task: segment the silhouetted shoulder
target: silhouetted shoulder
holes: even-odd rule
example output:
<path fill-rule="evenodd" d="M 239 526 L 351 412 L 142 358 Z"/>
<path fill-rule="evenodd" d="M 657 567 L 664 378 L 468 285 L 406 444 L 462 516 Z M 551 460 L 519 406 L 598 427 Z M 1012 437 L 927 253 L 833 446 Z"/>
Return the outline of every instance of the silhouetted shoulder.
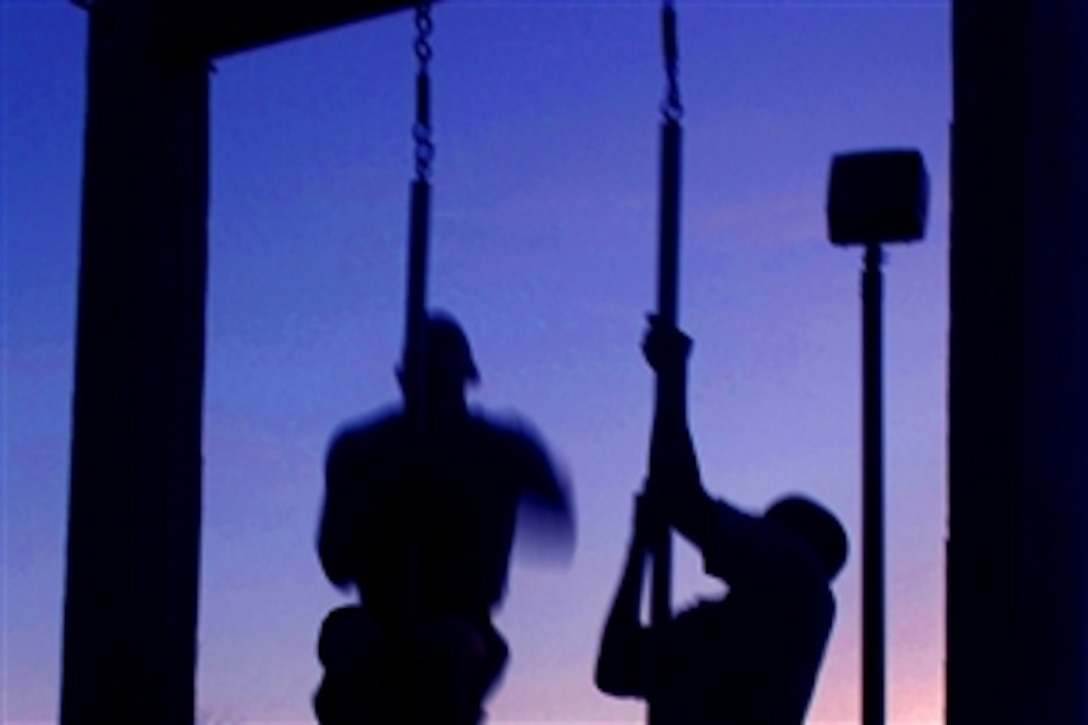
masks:
<path fill-rule="evenodd" d="M 471 414 L 476 422 L 487 429 L 496 446 L 505 450 L 510 457 L 523 465 L 542 467 L 555 476 L 553 457 L 546 443 L 531 422 L 516 413 L 505 411 L 498 413 L 474 409 Z"/>
<path fill-rule="evenodd" d="M 406 447 L 409 442 L 405 417 L 398 409 L 390 407 L 365 418 L 346 423 L 335 432 L 330 442 L 326 458 L 326 478 L 328 486 L 349 485 L 361 475 L 367 478 L 385 478 L 392 475 L 395 469 L 403 465 Z"/>
<path fill-rule="evenodd" d="M 544 445 L 541 438 L 530 421 L 517 413 L 506 410 L 500 412 L 490 411 L 474 406 L 471 410 L 471 418 L 476 424 L 485 428 L 497 437 L 509 442 L 510 445 L 530 445 L 543 449 Z"/>
<path fill-rule="evenodd" d="M 497 456 L 504 466 L 512 466 L 522 475 L 534 468 L 553 477 L 551 458 L 546 445 L 530 424 L 523 419 L 509 413 L 499 414 L 472 409 L 471 419 L 478 434 L 486 441 L 485 445 L 490 449 L 492 455 Z"/>
<path fill-rule="evenodd" d="M 493 446 L 494 454 L 506 477 L 517 484 L 521 501 L 519 541 L 523 546 L 521 552 L 533 555 L 543 554 L 546 559 L 559 562 L 568 561 L 573 554 L 574 536 L 574 521 L 570 484 L 565 471 L 557 462 L 541 437 L 527 420 L 513 413 L 496 414 L 473 410 L 473 419 L 484 429 Z"/>
<path fill-rule="evenodd" d="M 328 456 L 343 454 L 345 448 L 366 448 L 379 447 L 400 439 L 404 433 L 405 420 L 403 412 L 398 408 L 391 406 L 368 416 L 347 422 L 336 429 L 330 441 Z"/>

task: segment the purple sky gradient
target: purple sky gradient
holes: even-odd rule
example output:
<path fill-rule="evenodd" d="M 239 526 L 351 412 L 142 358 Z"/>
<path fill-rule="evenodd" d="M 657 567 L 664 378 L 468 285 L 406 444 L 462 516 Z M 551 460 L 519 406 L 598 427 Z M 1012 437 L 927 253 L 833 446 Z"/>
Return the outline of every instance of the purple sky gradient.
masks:
<path fill-rule="evenodd" d="M 840 614 L 810 714 L 813 723 L 856 722 L 859 708 L 860 251 L 833 249 L 826 241 L 823 208 L 829 158 L 834 152 L 888 146 L 921 148 L 933 182 L 926 243 L 891 249 L 886 270 L 886 377 L 890 722 L 938 722 L 943 709 L 948 136 L 951 108 L 949 1 L 738 2 L 680 0 L 681 83 L 686 109 L 681 322 L 696 339 L 691 385 L 693 426 L 710 490 L 754 510 L 790 489 L 817 496 L 838 512 L 851 532 L 856 554 L 836 585 Z M 655 299 L 658 104 L 662 94 L 657 1 L 453 0 L 435 9 L 435 195 L 431 301 L 458 314 L 470 334 L 484 379 L 475 401 L 490 409 L 519 412 L 542 432 L 573 479 L 579 523 L 576 557 L 568 569 L 517 564 L 500 621 L 514 657 L 490 714 L 493 723 L 641 721 L 642 706 L 598 695 L 590 680 L 598 635 L 627 542 L 632 497 L 644 474 L 653 382 L 637 351 L 645 314 Z M 414 63 L 411 16 L 399 15 L 221 60 L 213 77 L 211 255 L 205 431 L 205 499 L 198 686 L 200 710 L 216 722 L 305 722 L 319 673 L 313 645 L 321 616 L 343 600 L 323 579 L 313 548 L 325 445 L 336 424 L 396 397 L 393 369 L 402 329 Z M 6 0 L 0 9 L 3 80 L 0 278 L 0 538 L 0 718 L 7 722 L 51 721 L 57 715 L 78 244 L 86 17 L 63 0 Z M 676 602 L 718 591 L 693 553 L 677 545 Z"/>

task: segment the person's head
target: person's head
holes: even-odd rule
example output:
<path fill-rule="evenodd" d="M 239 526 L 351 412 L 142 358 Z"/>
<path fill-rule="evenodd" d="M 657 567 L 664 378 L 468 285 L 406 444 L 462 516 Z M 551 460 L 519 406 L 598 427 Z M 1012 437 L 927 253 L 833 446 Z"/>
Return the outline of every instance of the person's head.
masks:
<path fill-rule="evenodd" d="M 825 566 L 829 581 L 835 578 L 843 566 L 848 555 L 849 544 L 846 532 L 836 517 L 824 507 L 812 500 L 798 495 L 791 495 L 780 499 L 771 505 L 764 514 L 764 518 L 788 529 L 800 536 L 811 546 Z"/>
<path fill-rule="evenodd" d="M 449 314 L 442 312 L 430 312 L 425 323 L 423 356 L 426 362 L 424 380 L 429 402 L 440 403 L 447 399 L 463 400 L 465 386 L 479 381 L 479 375 L 467 337 L 458 322 Z M 419 362 L 419 352 L 409 345 L 405 350 L 400 364 L 397 369 L 397 377 L 406 398 L 411 396 L 413 375 Z"/>

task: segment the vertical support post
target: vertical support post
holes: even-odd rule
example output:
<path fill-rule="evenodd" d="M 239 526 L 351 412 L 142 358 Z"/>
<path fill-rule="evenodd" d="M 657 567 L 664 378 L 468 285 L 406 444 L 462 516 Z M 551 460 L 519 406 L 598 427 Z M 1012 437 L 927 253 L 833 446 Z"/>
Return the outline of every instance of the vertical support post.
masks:
<path fill-rule="evenodd" d="M 208 76 L 206 60 L 170 58 L 158 54 L 147 28 L 153 4 L 131 0 L 96 1 L 90 22 L 84 177 L 63 646 L 61 717 L 62 723 L 193 723 L 201 494 L 201 447 L 207 245 L 208 145 Z"/>
<path fill-rule="evenodd" d="M 948 629 L 947 634 L 947 722 L 951 725 L 1088 722 L 1088 487 L 1088 219 L 1083 204 L 1088 188 L 1088 4 L 1061 0 L 957 0 L 953 3 L 954 123 L 952 130 L 952 214 L 950 256 Z"/>
<path fill-rule="evenodd" d="M 862 601 L 862 725 L 883 725 L 885 718 L 885 609 L 884 530 L 883 391 L 882 313 L 883 281 L 881 268 L 883 253 L 880 243 L 872 242 L 866 245 L 862 278 L 863 375 L 862 422 L 862 508 L 863 512 L 862 531 Z"/>

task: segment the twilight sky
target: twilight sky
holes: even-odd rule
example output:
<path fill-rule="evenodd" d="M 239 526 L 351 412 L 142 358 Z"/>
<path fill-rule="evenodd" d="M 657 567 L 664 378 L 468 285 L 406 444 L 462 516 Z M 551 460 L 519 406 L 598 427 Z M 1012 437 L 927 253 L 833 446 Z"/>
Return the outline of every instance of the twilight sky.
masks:
<path fill-rule="evenodd" d="M 696 339 L 691 385 L 693 427 L 709 489 L 755 511 L 788 490 L 815 495 L 840 514 L 853 538 L 854 556 L 836 585 L 840 613 L 809 716 L 812 723 L 857 722 L 859 708 L 860 250 L 833 249 L 826 241 L 823 208 L 830 154 L 873 147 L 918 147 L 927 159 L 933 188 L 928 236 L 922 245 L 892 248 L 886 268 L 886 395 L 890 721 L 897 723 L 939 722 L 943 703 L 948 130 L 951 116 L 949 0 L 679 0 L 682 92 L 686 108 L 681 323 Z M 654 303 L 659 100 L 664 86 L 659 54 L 658 3 L 653 0 L 451 0 L 435 9 L 435 199 L 430 299 L 464 321 L 484 378 L 474 400 L 487 408 L 521 412 L 545 435 L 573 482 L 579 529 L 574 561 L 565 569 L 518 561 L 499 623 L 514 649 L 504 686 L 489 708 L 494 723 L 641 721 L 642 707 L 597 694 L 590 680 L 598 635 L 627 543 L 632 497 L 643 479 L 653 384 L 638 351 L 644 314 Z M 313 645 L 323 613 L 344 600 L 323 579 L 313 548 L 325 445 L 334 426 L 396 396 L 393 372 L 402 330 L 414 64 L 411 15 L 401 14 L 221 60 L 213 77 L 211 241 L 204 446 L 205 494 L 200 611 L 199 710 L 214 723 L 310 721 L 309 698 L 320 676 Z M 50 722 L 57 714 L 78 245 L 86 17 L 64 0 L 1 0 L 0 15 L 2 202 L 0 206 L 0 721 Z M 676 603 L 719 591 L 694 554 L 677 545 Z"/>

